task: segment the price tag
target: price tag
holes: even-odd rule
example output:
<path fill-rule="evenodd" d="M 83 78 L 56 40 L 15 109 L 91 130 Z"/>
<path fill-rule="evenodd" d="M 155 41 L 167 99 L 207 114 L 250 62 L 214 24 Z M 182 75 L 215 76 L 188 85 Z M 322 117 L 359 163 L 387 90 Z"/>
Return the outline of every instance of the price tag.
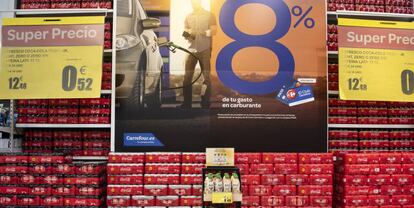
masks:
<path fill-rule="evenodd" d="M 212 203 L 215 204 L 229 204 L 233 203 L 233 194 L 230 192 L 216 192 L 212 193 Z"/>
<path fill-rule="evenodd" d="M 347 19 L 339 19 L 339 34 L 338 38 L 339 46 L 339 84 L 340 98 L 347 100 L 370 100 L 393 101 L 414 102 L 414 23 Z"/>
<path fill-rule="evenodd" d="M 28 99 L 51 98 L 84 98 L 99 97 L 101 87 L 102 67 L 104 27 L 104 17 L 59 17 L 55 18 L 18 18 L 4 19 L 2 41 L 0 77 L 0 99 Z"/>

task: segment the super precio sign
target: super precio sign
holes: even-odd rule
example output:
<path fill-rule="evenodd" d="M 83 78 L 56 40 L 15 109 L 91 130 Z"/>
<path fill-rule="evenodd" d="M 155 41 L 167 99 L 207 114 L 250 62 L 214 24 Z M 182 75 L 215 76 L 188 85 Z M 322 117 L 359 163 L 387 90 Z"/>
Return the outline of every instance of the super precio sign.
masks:
<path fill-rule="evenodd" d="M 70 17 L 58 18 L 15 18 L 3 20 L 2 37 L 2 47 L 0 75 L 0 99 L 28 99 L 51 98 L 88 98 L 100 96 L 104 31 L 104 17 Z"/>

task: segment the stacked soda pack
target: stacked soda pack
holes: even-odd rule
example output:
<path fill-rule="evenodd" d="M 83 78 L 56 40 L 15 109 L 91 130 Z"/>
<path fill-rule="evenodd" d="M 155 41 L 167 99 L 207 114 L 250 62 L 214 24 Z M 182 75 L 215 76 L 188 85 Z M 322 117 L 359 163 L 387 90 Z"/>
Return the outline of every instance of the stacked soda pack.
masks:
<path fill-rule="evenodd" d="M 401 151 L 399 152 L 408 151 L 414 151 L 414 131 L 406 130 L 352 130 L 334 129 L 329 131 L 329 147 L 330 151 L 337 152 L 345 151 L 350 152 L 356 152 L 361 151 L 365 152 L 372 151 Z"/>
<path fill-rule="evenodd" d="M 102 95 L 102 98 L 92 99 L 62 99 L 40 100 L 18 100 L 18 108 L 17 106 L 18 118 L 17 123 L 27 124 L 28 123 L 43 124 L 47 123 L 52 124 L 110 124 L 111 104 L 111 100 L 109 96 Z"/>
<path fill-rule="evenodd" d="M 87 8 L 93 8 L 112 9 L 113 5 L 111 0 L 58 0 L 20 0 L 20 9 L 66 9 Z"/>
<path fill-rule="evenodd" d="M 349 101 L 341 100 L 334 98 L 329 98 L 329 123 L 332 124 L 414 124 L 414 103 L 402 102 L 390 102 L 368 101 Z"/>
<path fill-rule="evenodd" d="M 367 153 L 365 154 L 338 154 L 335 169 L 335 193 L 334 200 L 337 208 L 356 207 L 365 207 L 374 208 L 378 207 L 391 208 L 410 208 L 414 207 L 413 194 L 414 196 L 414 182 L 413 178 L 414 172 L 414 153 Z"/>
<path fill-rule="evenodd" d="M 339 89 L 339 83 L 338 85 L 339 79 L 338 68 L 338 64 L 335 64 L 332 63 L 328 64 L 328 90 L 334 91 L 338 91 Z M 337 44 L 336 42 L 336 48 L 335 48 L 337 51 Z M 329 49 L 329 44 L 331 43 L 328 43 L 328 47 Z"/>
<path fill-rule="evenodd" d="M 413 12 L 413 0 L 328 0 L 328 11 L 336 11 L 345 10 L 350 11 L 373 12 L 399 13 L 412 14 Z"/>
<path fill-rule="evenodd" d="M 103 65 L 102 85 L 101 89 L 104 90 L 111 90 L 112 88 L 112 63 L 110 62 L 104 62 Z M 108 44 L 110 44 L 109 42 Z"/>
<path fill-rule="evenodd" d="M 321 153 L 320 154 L 272 153 L 236 153 L 236 166 L 240 168 L 243 197 L 242 205 L 246 208 L 267 207 L 332 207 L 333 181 L 333 155 Z"/>
<path fill-rule="evenodd" d="M 338 30 L 337 25 L 332 24 L 328 24 L 327 27 L 327 45 L 328 51 L 338 51 Z M 334 73 L 337 73 L 337 69 L 336 72 Z"/>
<path fill-rule="evenodd" d="M 101 163 L 93 163 L 89 162 L 77 163 L 72 162 L 71 157 L 56 154 L 42 155 L 27 155 L 23 154 L 5 155 L 0 155 L 0 207 L 4 207 L 8 206 L 15 207 L 47 207 L 51 206 L 56 207 L 101 207 L 105 205 L 105 194 L 106 190 L 105 177 L 106 165 Z"/>
<path fill-rule="evenodd" d="M 205 153 L 156 153 L 110 153 L 108 167 L 108 192 L 107 203 L 109 207 L 125 207 L 129 206 L 138 207 L 149 207 L 153 206 L 166 207 L 197 207 L 202 205 L 202 185 L 203 181 L 202 174 L 202 170 L 205 166 Z"/>
<path fill-rule="evenodd" d="M 51 130 L 30 130 L 24 132 L 23 144 L 22 145 L 23 152 L 30 153 L 65 153 L 70 154 L 74 156 L 107 156 L 109 152 L 110 144 L 110 132 L 101 130 L 97 131 L 84 131 L 74 130 L 70 131 L 66 130 L 65 131 Z"/>

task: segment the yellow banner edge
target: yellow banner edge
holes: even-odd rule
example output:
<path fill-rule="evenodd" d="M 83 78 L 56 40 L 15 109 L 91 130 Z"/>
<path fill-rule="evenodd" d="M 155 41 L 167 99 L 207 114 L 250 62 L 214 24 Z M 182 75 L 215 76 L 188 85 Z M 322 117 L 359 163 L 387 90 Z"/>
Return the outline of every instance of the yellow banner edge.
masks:
<path fill-rule="evenodd" d="M 3 26 L 21 26 L 42 25 L 77 25 L 82 24 L 80 25 L 86 24 L 84 25 L 91 24 L 102 24 L 106 21 L 104 16 L 89 16 L 87 17 L 41 17 L 19 18 L 4 18 L 2 19 L 3 23 Z M 58 20 L 60 21 L 55 21 Z"/>
<path fill-rule="evenodd" d="M 402 29 L 414 29 L 414 22 L 409 22 L 391 21 L 371 20 L 358 19 L 346 18 L 338 18 L 338 26 L 347 26 L 364 27 L 381 28 Z"/>

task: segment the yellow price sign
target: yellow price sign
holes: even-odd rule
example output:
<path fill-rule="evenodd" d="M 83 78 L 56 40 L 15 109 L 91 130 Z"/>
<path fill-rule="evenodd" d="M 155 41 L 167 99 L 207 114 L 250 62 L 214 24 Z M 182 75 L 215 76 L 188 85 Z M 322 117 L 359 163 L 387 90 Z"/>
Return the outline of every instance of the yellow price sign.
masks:
<path fill-rule="evenodd" d="M 51 98 L 87 98 L 100 97 L 102 70 L 102 66 L 104 31 L 104 17 L 56 17 L 52 18 L 17 18 L 3 19 L 1 60 L 0 77 L 0 99 L 28 99 Z"/>
<path fill-rule="evenodd" d="M 414 23 L 402 22 L 381 21 L 350 19 L 340 18 L 338 31 L 339 55 L 339 84 L 340 98 L 347 100 L 372 100 L 414 102 Z"/>
<path fill-rule="evenodd" d="M 229 204 L 233 203 L 233 194 L 230 192 L 213 192 L 212 195 L 212 203 L 215 204 Z"/>

